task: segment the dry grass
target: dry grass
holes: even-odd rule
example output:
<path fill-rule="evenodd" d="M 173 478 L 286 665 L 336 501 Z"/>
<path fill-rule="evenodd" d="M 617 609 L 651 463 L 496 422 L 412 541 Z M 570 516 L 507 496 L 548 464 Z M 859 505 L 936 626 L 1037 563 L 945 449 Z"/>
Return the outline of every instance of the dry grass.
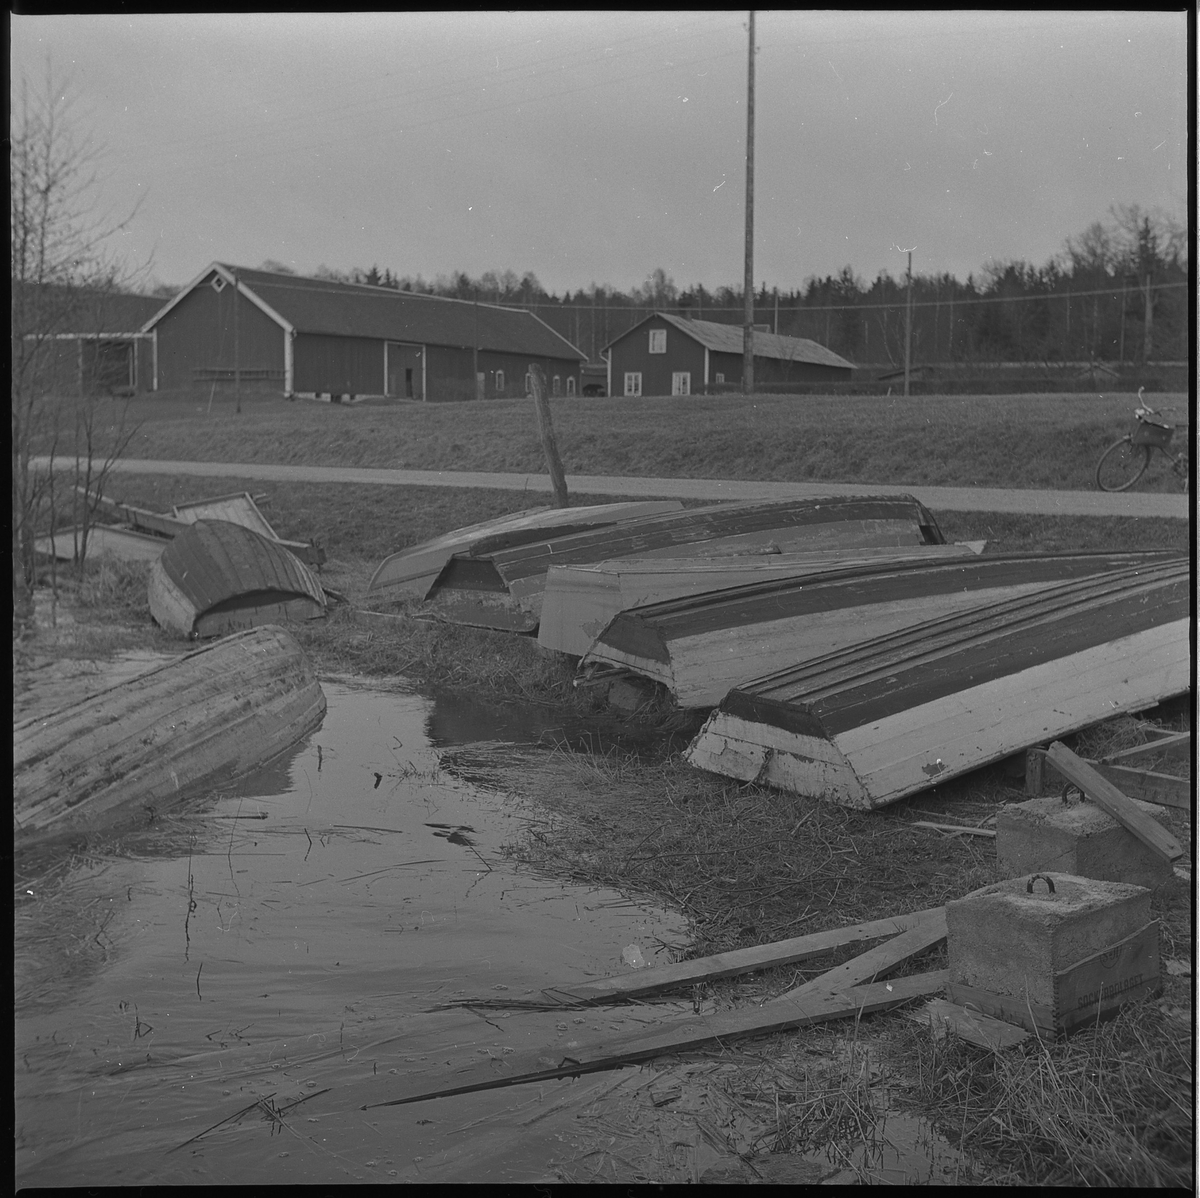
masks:
<path fill-rule="evenodd" d="M 1128 1006 L 1114 1019 L 1055 1044 L 1033 1039 L 999 1054 L 950 1038 L 939 1041 L 920 1030 L 901 1032 L 894 1053 L 918 1083 L 913 1098 L 937 1114 L 945 1131 L 957 1134 L 963 1146 L 1031 1185 L 1109 1186 L 1135 1189 L 1164 1186 L 1193 1188 L 1194 1180 L 1193 1036 L 1190 1009 L 1177 1007 L 1169 997 Z"/>
<path fill-rule="evenodd" d="M 902 808 L 869 814 L 692 770 L 675 754 L 653 761 L 613 749 L 608 752 L 557 752 L 547 760 L 498 762 L 494 782 L 533 799 L 564 817 L 553 834 L 510 846 L 511 856 L 529 866 L 591 885 L 637 891 L 686 914 L 692 920 L 695 955 L 715 953 L 938 904 L 996 879 L 994 865 L 980 845 L 940 839 L 914 827 Z M 731 984 L 730 999 L 825 971 L 829 963 L 815 963 L 778 980 L 763 976 Z"/>

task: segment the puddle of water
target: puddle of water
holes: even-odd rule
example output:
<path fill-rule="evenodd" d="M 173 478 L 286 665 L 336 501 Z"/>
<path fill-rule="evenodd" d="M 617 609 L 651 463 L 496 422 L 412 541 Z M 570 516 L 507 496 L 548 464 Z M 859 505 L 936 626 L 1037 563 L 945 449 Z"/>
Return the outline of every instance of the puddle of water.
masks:
<path fill-rule="evenodd" d="M 538 810 L 480 790 L 442 770 L 425 728 L 431 705 L 420 696 L 326 682 L 329 709 L 323 726 L 296 750 L 233 788 L 117 843 L 91 847 L 51 874 L 33 876 L 18 860 L 16 1065 L 17 1177 L 22 1185 L 554 1180 L 550 1162 L 579 1109 L 622 1074 L 503 1089 L 391 1108 L 359 1109 L 387 1099 L 389 1079 L 429 1078 L 431 1088 L 469 1066 L 532 1048 L 564 1053 L 576 1037 L 661 1018 L 645 1009 L 560 1014 L 432 1009 L 443 1003 L 478 996 L 537 997 L 543 987 L 626 971 L 622 951 L 636 943 L 652 964 L 656 948 L 684 940 L 684 920 L 623 898 L 515 873 L 501 851 L 541 817 Z"/>

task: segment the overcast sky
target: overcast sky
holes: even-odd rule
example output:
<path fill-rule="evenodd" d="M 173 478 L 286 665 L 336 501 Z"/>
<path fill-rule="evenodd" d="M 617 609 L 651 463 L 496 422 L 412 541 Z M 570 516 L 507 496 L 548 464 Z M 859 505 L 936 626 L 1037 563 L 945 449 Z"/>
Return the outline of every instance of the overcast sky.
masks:
<path fill-rule="evenodd" d="M 747 55 L 746 12 L 11 16 L 13 96 L 23 73 L 38 84 L 49 67 L 77 98 L 77 121 L 104 151 L 100 209 L 117 215 L 141 203 L 123 239 L 123 252 L 162 282 L 182 285 L 215 259 L 254 267 L 270 257 L 298 270 L 379 266 L 401 274 L 531 270 L 554 293 L 601 283 L 628 289 L 660 265 L 680 285 L 740 285 L 743 273 Z M 848 266 L 870 282 L 881 269 L 901 275 L 909 247 L 915 272 L 978 273 L 985 263 L 1020 258 L 1040 265 L 1115 203 L 1136 203 L 1187 219 L 1187 19 L 1184 12 L 767 12 L 757 15 L 755 280 L 788 289 Z"/>

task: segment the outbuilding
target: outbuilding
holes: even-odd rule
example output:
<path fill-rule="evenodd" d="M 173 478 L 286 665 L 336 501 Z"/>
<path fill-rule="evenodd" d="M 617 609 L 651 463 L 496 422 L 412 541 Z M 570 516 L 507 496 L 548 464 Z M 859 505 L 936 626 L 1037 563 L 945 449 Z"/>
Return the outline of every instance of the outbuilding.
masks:
<path fill-rule="evenodd" d="M 574 395 L 580 392 L 580 367 L 587 357 L 532 313 L 519 309 L 405 292 L 385 287 L 304 277 L 212 263 L 144 326 L 154 343 L 154 389 L 167 391 L 233 383 L 298 396 L 353 398 L 381 396 L 434 402 L 528 395 L 532 364 L 542 366 L 550 394 Z"/>
<path fill-rule="evenodd" d="M 655 312 L 605 347 L 608 364 L 608 395 L 688 395 L 695 390 L 741 384 L 743 361 L 743 327 Z M 854 365 L 815 341 L 754 330 L 754 375 L 756 384 L 849 382 Z"/>
<path fill-rule="evenodd" d="M 22 333 L 27 346 L 35 347 L 45 388 L 64 396 L 127 395 L 153 387 L 152 338 L 141 329 L 167 302 L 162 298 L 104 290 L 46 286 L 25 291 L 18 320 L 28 331 Z"/>

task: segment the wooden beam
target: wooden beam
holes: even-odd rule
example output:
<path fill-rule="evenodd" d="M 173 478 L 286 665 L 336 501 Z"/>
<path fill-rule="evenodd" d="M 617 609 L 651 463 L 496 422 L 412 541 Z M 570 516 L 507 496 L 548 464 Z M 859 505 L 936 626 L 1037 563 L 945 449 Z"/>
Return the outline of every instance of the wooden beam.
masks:
<path fill-rule="evenodd" d="M 1143 745 L 1132 747 L 1106 756 L 1102 759 L 1105 764 L 1126 764 L 1131 760 L 1139 757 L 1164 753 L 1174 756 L 1190 756 L 1192 738 L 1190 730 L 1178 733 L 1166 734 Z"/>
<path fill-rule="evenodd" d="M 1190 779 L 1173 775 L 1103 762 L 1089 762 L 1099 774 L 1129 797 L 1163 806 L 1190 812 L 1192 807 L 1192 783 Z"/>
<path fill-rule="evenodd" d="M 1135 803 L 1085 761 L 1080 758 L 1061 742 L 1055 740 L 1047 750 L 1047 759 L 1060 774 L 1083 791 L 1086 796 L 1124 826 L 1145 845 L 1169 862 L 1174 862 L 1185 854 L 1178 840 L 1152 818 L 1144 813 Z"/>
<path fill-rule="evenodd" d="M 911 826 L 953 833 L 961 833 L 995 839 L 996 832 L 989 829 L 953 824 L 938 823 L 926 821 L 916 821 Z"/>
<path fill-rule="evenodd" d="M 898 979 L 893 982 L 849 988 L 843 992 L 815 991 L 801 998 L 780 998 L 769 1004 L 681 1021 L 673 1025 L 619 1040 L 611 1046 L 600 1044 L 578 1048 L 573 1057 L 561 1057 L 558 1066 L 536 1068 L 537 1062 L 548 1054 L 546 1050 L 536 1050 L 504 1059 L 515 1070 L 498 1075 L 484 1071 L 493 1067 L 490 1059 L 478 1068 L 482 1076 L 441 1089 L 428 1089 L 428 1080 L 414 1080 L 413 1092 L 366 1105 L 362 1109 L 398 1105 L 533 1082 L 541 1082 L 602 1071 L 745 1036 L 783 1031 L 820 1022 L 863 1015 L 890 1008 L 912 999 L 939 993 L 947 985 L 948 973 L 943 970 Z M 562 1049 L 549 1050 L 557 1057 Z"/>
<path fill-rule="evenodd" d="M 905 1018 L 931 1028 L 935 1037 L 940 1039 L 949 1031 L 968 1042 L 997 1051 L 1028 1039 L 1031 1033 L 1023 1028 L 941 998 L 933 998 L 925 1006 L 903 1012 Z"/>
<path fill-rule="evenodd" d="M 765 1004 L 769 1007 L 802 999 L 812 994 L 836 992 L 883 978 L 912 957 L 935 946 L 946 937 L 946 916 L 944 906 L 921 913 L 922 917 L 909 930 Z"/>
<path fill-rule="evenodd" d="M 1030 797 L 1036 797 L 1041 795 L 1043 787 L 1044 750 L 1040 748 L 1029 748 L 1026 752 L 1026 758 L 1024 788 L 1025 794 Z"/>
<path fill-rule="evenodd" d="M 544 992 L 553 999 L 564 998 L 572 1002 L 594 1003 L 639 997 L 673 987 L 685 986 L 769 968 L 794 964 L 842 947 L 885 937 L 892 937 L 924 922 L 944 909 L 934 908 L 810 934 L 778 942 L 722 953 L 592 982 L 547 988 Z"/>

